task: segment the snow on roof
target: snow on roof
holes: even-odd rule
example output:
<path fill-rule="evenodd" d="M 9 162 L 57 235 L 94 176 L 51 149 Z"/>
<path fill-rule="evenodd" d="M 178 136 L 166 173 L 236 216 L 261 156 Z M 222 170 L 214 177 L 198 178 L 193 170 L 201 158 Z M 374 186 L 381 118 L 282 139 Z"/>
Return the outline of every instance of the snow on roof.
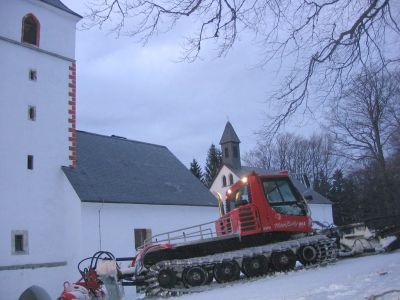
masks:
<path fill-rule="evenodd" d="M 120 137 L 100 135 L 77 130 L 77 168 L 63 167 L 64 172 L 80 198 L 84 202 L 126 203 L 137 204 L 177 205 L 200 206 L 217 206 L 217 200 L 200 181 L 164 146 L 135 141 Z"/>

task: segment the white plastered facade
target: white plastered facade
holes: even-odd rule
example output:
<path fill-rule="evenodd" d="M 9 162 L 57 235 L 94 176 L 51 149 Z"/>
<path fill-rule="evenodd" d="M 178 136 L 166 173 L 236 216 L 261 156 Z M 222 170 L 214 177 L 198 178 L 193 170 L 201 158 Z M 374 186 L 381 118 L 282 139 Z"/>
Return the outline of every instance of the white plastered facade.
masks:
<path fill-rule="evenodd" d="M 173 205 L 152 205 L 136 204 L 96 203 L 82 202 L 82 248 L 81 257 L 87 257 L 100 250 L 106 250 L 111 252 L 117 257 L 129 257 L 135 255 L 135 237 L 134 233 L 135 229 L 150 229 L 153 235 L 205 223 L 212 222 L 218 218 L 218 212 L 217 207 L 185 206 Z M 125 287 L 125 294 L 128 299 L 134 299 L 135 291 L 135 287 Z"/>
<path fill-rule="evenodd" d="M 3 76 L 0 82 L 0 125 L 3 129 L 0 141 L 0 154 L 2 161 L 0 168 L 0 197 L 1 201 L 0 218 L 0 287 L 2 299 L 17 299 L 25 289 L 33 285 L 42 286 L 53 298 L 61 289 L 54 282 L 63 282 L 66 274 L 71 276 L 74 263 L 78 254 L 78 248 L 70 246 L 80 241 L 80 202 L 60 167 L 69 164 L 68 116 L 69 86 L 69 67 L 74 63 L 75 41 L 75 25 L 80 18 L 38 1 L 25 0 L 23 1 L 0 1 L 0 18 L 2 22 L 0 29 L 0 65 Z M 35 16 L 40 25 L 39 47 L 21 42 L 22 20 L 28 14 Z M 15 232 L 24 232 L 23 251 L 14 251 Z M 35 107 L 35 119 L 29 120 L 28 107 Z M 27 169 L 28 154 L 33 158 L 33 169 Z M 30 80 L 30 70 L 36 71 L 36 80 Z"/>

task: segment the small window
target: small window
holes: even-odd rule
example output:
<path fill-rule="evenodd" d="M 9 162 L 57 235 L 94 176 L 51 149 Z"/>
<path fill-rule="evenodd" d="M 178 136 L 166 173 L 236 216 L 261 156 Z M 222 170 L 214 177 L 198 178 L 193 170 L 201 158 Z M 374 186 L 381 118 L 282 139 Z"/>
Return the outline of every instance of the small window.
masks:
<path fill-rule="evenodd" d="M 151 229 L 134 229 L 135 241 L 135 247 L 136 249 L 142 246 L 146 240 L 152 239 L 151 238 L 152 234 Z"/>
<path fill-rule="evenodd" d="M 29 79 L 32 81 L 36 81 L 37 79 L 37 71 L 32 69 L 29 71 Z"/>
<path fill-rule="evenodd" d="M 227 182 L 225 174 L 222 178 L 222 186 L 225 187 L 227 186 Z"/>
<path fill-rule="evenodd" d="M 225 147 L 224 152 L 225 150 L 225 157 L 228 158 L 229 158 L 229 151 L 228 147 Z"/>
<path fill-rule="evenodd" d="M 11 242 L 12 248 L 11 250 L 12 254 L 17 255 L 24 254 L 28 254 L 28 231 L 24 230 L 13 230 L 11 233 Z"/>
<path fill-rule="evenodd" d="M 234 183 L 233 176 L 231 173 L 229 176 L 229 184 L 232 185 Z"/>
<path fill-rule="evenodd" d="M 31 14 L 28 14 L 23 18 L 22 23 L 22 42 L 30 44 L 37 46 L 39 46 L 39 42 L 40 26 L 39 22 L 35 16 Z"/>
<path fill-rule="evenodd" d="M 17 235 L 15 235 L 14 240 L 14 244 L 15 252 L 22 252 L 24 250 L 23 245 L 23 235 L 19 234 Z"/>
<path fill-rule="evenodd" d="M 29 170 L 33 170 L 33 162 L 34 158 L 33 155 L 28 155 L 27 158 L 27 167 Z"/>
<path fill-rule="evenodd" d="M 233 154 L 234 158 L 238 158 L 239 154 L 238 156 L 238 147 L 237 146 L 233 146 Z"/>
<path fill-rule="evenodd" d="M 36 108 L 33 106 L 29 106 L 28 109 L 28 119 L 32 121 L 35 121 L 36 119 Z"/>

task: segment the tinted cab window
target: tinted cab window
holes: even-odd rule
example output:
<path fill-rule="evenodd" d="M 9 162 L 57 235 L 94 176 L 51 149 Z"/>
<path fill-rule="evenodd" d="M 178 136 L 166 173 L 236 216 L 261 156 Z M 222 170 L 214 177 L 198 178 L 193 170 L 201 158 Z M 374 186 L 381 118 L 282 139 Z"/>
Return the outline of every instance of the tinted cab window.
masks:
<path fill-rule="evenodd" d="M 307 215 L 307 210 L 305 204 L 298 192 L 294 189 L 289 180 L 285 179 L 267 179 L 263 181 L 264 193 L 267 200 L 271 207 L 277 212 L 282 214 L 291 215 Z"/>

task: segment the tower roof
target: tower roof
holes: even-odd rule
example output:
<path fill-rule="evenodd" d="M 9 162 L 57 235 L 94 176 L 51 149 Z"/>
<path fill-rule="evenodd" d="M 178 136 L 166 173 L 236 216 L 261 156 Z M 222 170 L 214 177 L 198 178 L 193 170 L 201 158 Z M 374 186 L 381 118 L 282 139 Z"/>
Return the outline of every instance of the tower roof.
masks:
<path fill-rule="evenodd" d="M 226 124 L 225 128 L 220 141 L 220 144 L 222 144 L 230 142 L 240 143 L 240 141 L 232 126 L 230 122 L 228 121 Z"/>
<path fill-rule="evenodd" d="M 81 16 L 70 9 L 66 6 L 59 0 L 38 0 L 40 1 L 57 8 L 62 10 L 66 12 L 74 15 L 78 17 L 82 18 Z"/>

